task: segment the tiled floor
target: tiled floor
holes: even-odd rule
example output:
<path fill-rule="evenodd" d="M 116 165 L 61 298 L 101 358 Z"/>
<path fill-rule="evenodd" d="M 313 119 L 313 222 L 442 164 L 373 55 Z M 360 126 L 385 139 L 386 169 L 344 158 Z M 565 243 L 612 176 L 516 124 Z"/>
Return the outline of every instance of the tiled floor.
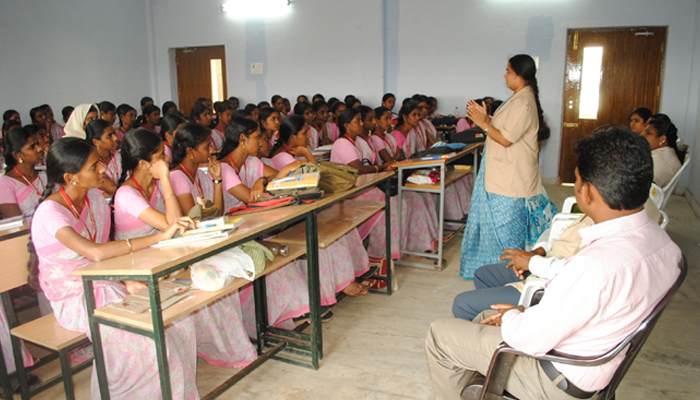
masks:
<path fill-rule="evenodd" d="M 424 354 L 423 343 L 428 325 L 436 318 L 450 316 L 452 300 L 457 293 L 473 289 L 473 283 L 462 279 L 459 274 L 460 239 L 451 241 L 445 250 L 448 267 L 442 272 L 404 267 L 397 267 L 400 290 L 390 297 L 374 295 L 344 300 L 334 308 L 335 318 L 323 326 L 324 358 L 317 372 L 275 361 L 269 361 L 218 398 L 225 399 L 425 399 L 430 391 L 430 380 Z M 673 196 L 667 209 L 671 219 L 668 231 L 689 259 L 689 274 L 684 284 L 666 311 L 617 393 L 617 399 L 700 399 L 700 321 L 698 317 L 700 310 L 700 222 L 682 196 Z M 232 370 L 211 366 L 199 361 L 198 383 L 201 394 L 220 384 Z M 78 399 L 88 399 L 90 373 L 88 369 L 75 377 Z M 557 206 L 561 205 L 565 197 L 572 194 L 572 187 L 546 187 Z M 34 399 L 54 399 L 62 397 L 62 388 L 58 385 Z"/>

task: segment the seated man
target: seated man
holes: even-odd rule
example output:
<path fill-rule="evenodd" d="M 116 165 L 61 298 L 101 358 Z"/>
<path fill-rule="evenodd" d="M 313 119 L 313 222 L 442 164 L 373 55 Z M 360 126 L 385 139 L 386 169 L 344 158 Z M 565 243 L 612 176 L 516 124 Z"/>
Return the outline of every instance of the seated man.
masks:
<path fill-rule="evenodd" d="M 516 349 L 538 357 L 553 349 L 576 356 L 591 356 L 605 353 L 634 331 L 673 284 L 679 273 L 680 249 L 658 225 L 649 219 L 643 209 L 653 177 L 653 169 L 650 148 L 643 138 L 620 126 L 604 126 L 574 145 L 579 158 L 576 170 L 575 193 L 579 208 L 594 221 L 595 225 L 580 230 L 582 250 L 569 259 L 547 286 L 542 302 L 526 310 L 512 305 L 498 304 L 493 307 L 498 313 L 484 312 L 475 319 L 478 323 L 457 319 L 440 319 L 432 324 L 426 338 L 426 351 L 432 379 L 434 398 L 459 400 L 461 391 L 475 370 L 485 375 L 495 348 L 503 341 Z M 517 357 L 504 388 L 520 399 L 568 399 L 593 397 L 596 392 L 606 387 L 624 356 L 623 352 L 615 359 L 601 366 L 585 367 L 548 363 L 525 357 Z M 560 384 L 566 379 L 567 386 Z"/>

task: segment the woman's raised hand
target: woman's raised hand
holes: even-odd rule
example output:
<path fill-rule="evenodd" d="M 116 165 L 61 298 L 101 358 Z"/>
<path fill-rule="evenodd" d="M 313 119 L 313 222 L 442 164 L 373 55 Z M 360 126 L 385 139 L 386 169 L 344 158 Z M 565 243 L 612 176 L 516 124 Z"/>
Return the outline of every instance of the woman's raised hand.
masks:
<path fill-rule="evenodd" d="M 163 159 L 159 159 L 151 164 L 150 171 L 154 179 L 162 180 L 164 177 L 169 176 L 170 171 L 168 163 Z"/>
<path fill-rule="evenodd" d="M 213 180 L 221 180 L 221 162 L 214 157 L 213 156 L 209 158 L 208 163 L 208 168 L 209 174 Z"/>
<path fill-rule="evenodd" d="M 486 106 L 478 103 L 474 100 L 470 100 L 467 105 L 467 116 L 476 124 L 483 129 L 490 124 L 490 118 L 487 113 Z"/>

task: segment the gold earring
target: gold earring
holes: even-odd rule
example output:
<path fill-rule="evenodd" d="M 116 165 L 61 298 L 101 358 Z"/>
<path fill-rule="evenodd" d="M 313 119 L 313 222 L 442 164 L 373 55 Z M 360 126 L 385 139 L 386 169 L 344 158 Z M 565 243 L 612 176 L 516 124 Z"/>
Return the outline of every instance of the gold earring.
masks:
<path fill-rule="evenodd" d="M 74 180 L 72 183 L 73 185 L 77 185 L 77 184 Z"/>
<path fill-rule="evenodd" d="M 19 158 L 19 162 L 21 165 L 24 161 L 22 158 Z"/>
<path fill-rule="evenodd" d="M 663 145 L 665 141 L 663 140 L 662 139 L 659 143 L 659 145 Z"/>
<path fill-rule="evenodd" d="M 192 154 L 191 153 L 190 157 L 192 160 L 194 158 Z"/>

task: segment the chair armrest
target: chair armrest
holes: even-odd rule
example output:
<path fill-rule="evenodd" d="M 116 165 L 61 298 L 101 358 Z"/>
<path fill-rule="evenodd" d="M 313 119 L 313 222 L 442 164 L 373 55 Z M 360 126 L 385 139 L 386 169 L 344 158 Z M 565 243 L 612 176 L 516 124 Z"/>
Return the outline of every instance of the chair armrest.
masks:
<path fill-rule="evenodd" d="M 533 294 L 538 290 L 543 288 L 548 281 L 547 279 L 530 277 L 526 280 L 518 303 L 526 308 L 530 306 Z"/>

